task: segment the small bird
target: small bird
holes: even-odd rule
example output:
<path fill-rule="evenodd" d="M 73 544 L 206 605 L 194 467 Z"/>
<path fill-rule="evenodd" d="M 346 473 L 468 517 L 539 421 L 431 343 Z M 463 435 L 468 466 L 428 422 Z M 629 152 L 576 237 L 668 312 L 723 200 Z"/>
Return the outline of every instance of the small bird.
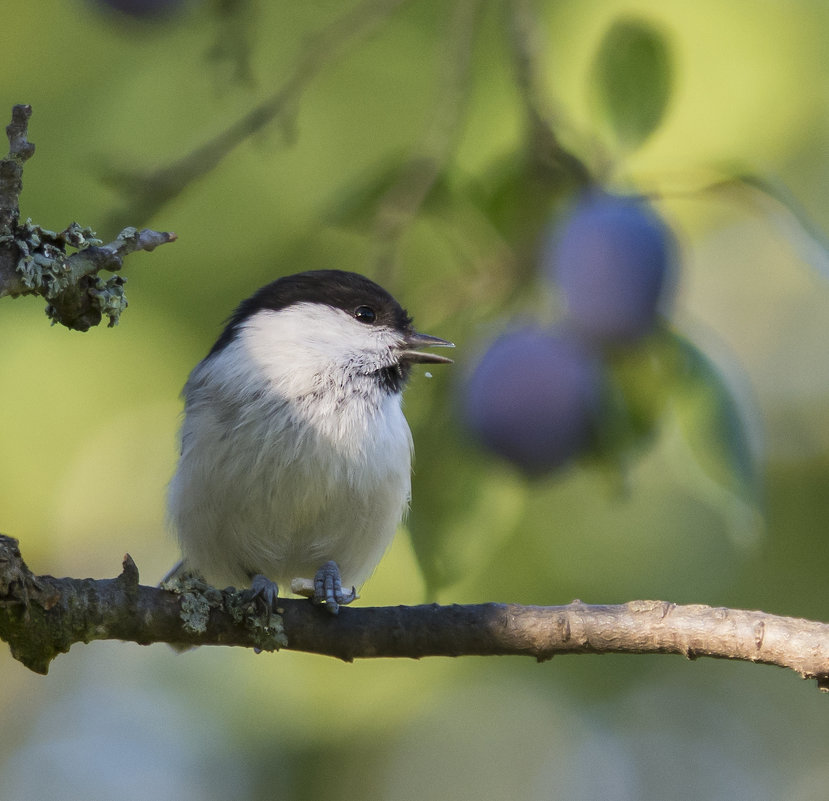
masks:
<path fill-rule="evenodd" d="M 287 276 L 268 284 L 240 304 L 206 357 L 193 370 L 183 390 L 185 405 L 179 462 L 169 488 L 168 513 L 182 548 L 183 560 L 171 573 L 197 573 L 215 585 L 246 587 L 273 607 L 280 585 L 289 586 L 294 579 L 313 579 L 313 599 L 334 614 L 357 597 L 356 590 L 375 570 L 409 504 L 412 437 L 401 407 L 402 393 L 413 363 L 450 364 L 449 358 L 417 350 L 423 347 L 455 347 L 451 342 L 416 332 L 408 314 L 388 292 L 360 274 L 321 269 Z"/>

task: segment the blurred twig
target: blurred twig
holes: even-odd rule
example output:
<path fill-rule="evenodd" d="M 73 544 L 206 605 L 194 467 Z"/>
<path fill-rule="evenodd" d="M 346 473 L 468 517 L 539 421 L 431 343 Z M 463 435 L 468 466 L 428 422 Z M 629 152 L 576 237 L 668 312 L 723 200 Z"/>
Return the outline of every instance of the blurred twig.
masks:
<path fill-rule="evenodd" d="M 716 171 L 698 171 L 659 176 L 657 187 L 644 194 L 656 200 L 697 199 L 720 195 L 776 226 L 796 248 L 805 262 L 810 265 L 825 279 L 829 278 L 829 237 L 784 183 L 774 175 L 759 175 L 739 165 L 725 165 Z"/>
<path fill-rule="evenodd" d="M 193 183 L 215 168 L 233 149 L 277 118 L 289 124 L 296 113 L 299 97 L 308 84 L 325 67 L 340 58 L 353 42 L 369 33 L 407 0 L 365 0 L 314 35 L 299 55 L 292 71 L 276 92 L 212 139 L 176 161 L 147 173 L 123 172 L 111 177 L 112 181 L 128 195 L 127 207 L 114 213 L 110 222 L 113 227 L 119 227 L 123 218 L 146 220 Z"/>
<path fill-rule="evenodd" d="M 268 650 L 282 648 L 326 655 L 349 661 L 360 658 L 484 655 L 528 655 L 541 662 L 565 653 L 674 653 L 693 659 L 702 656 L 755 662 L 790 668 L 805 678 L 816 679 L 821 690 L 829 691 L 829 624 L 757 612 L 693 605 L 679 606 L 661 601 L 635 601 L 619 605 L 590 605 L 575 601 L 566 606 L 544 607 L 507 604 L 357 608 L 344 608 L 336 618 L 305 600 L 280 599 L 280 612 L 261 625 L 255 613 L 242 612 L 245 594 L 230 590 L 179 594 L 139 584 L 138 570 L 130 557 L 125 557 L 123 572 L 117 578 L 98 580 L 34 576 L 22 559 L 16 539 L 0 535 L 0 638 L 9 643 L 13 656 L 34 671 L 45 674 L 52 660 L 76 643 L 102 639 L 117 639 L 145 644 L 160 642 L 188 645 L 233 645 Z"/>
<path fill-rule="evenodd" d="M 524 106 L 528 127 L 528 144 L 531 158 L 539 173 L 553 182 L 565 180 L 581 185 L 592 183 L 591 173 L 583 162 L 563 146 L 555 129 L 559 124 L 550 108 L 550 102 L 546 100 L 540 76 L 539 54 L 545 50 L 540 42 L 541 30 L 533 5 L 533 0 L 510 0 L 507 6 L 517 85 Z"/>
<path fill-rule="evenodd" d="M 257 4 L 251 0 L 212 0 L 209 7 L 216 24 L 216 39 L 205 54 L 206 58 L 218 65 L 227 66 L 231 73 L 228 79 L 234 83 L 253 87 L 256 82 L 251 62 L 252 39 L 261 26 Z"/>
<path fill-rule="evenodd" d="M 417 149 L 400 168 L 397 178 L 380 199 L 374 221 L 374 236 L 378 246 L 377 275 L 381 283 L 394 285 L 394 268 L 399 240 L 416 215 L 445 168 L 452 151 L 466 104 L 474 39 L 483 5 L 482 0 L 457 0 L 449 25 L 444 68 L 439 73 L 439 90 L 431 120 L 424 136 Z"/>

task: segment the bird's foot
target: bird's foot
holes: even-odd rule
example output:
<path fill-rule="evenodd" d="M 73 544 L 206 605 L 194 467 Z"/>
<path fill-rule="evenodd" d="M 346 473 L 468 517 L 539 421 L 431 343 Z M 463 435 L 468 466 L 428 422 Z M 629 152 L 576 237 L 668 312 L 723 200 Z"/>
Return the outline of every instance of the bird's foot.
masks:
<path fill-rule="evenodd" d="M 276 611 L 278 604 L 278 588 L 277 584 L 262 574 L 256 574 L 252 576 L 250 588 L 244 591 L 246 601 L 259 603 L 265 607 L 267 612 Z"/>
<path fill-rule="evenodd" d="M 325 608 L 333 615 L 338 614 L 340 606 L 350 604 L 359 597 L 354 586 L 350 591 L 343 591 L 340 571 L 336 562 L 332 560 L 325 563 L 317 572 L 314 579 L 314 594 L 312 599 L 315 604 L 325 604 Z"/>
<path fill-rule="evenodd" d="M 265 629 L 276 627 L 281 629 L 281 623 L 275 623 L 278 619 L 278 585 L 263 574 L 256 574 L 251 577 L 251 586 L 241 593 L 244 603 L 253 605 L 256 610 L 251 619 L 254 624 Z M 254 651 L 257 655 L 262 652 L 263 648 L 258 646 L 254 646 Z M 266 650 L 274 650 L 272 646 Z"/>

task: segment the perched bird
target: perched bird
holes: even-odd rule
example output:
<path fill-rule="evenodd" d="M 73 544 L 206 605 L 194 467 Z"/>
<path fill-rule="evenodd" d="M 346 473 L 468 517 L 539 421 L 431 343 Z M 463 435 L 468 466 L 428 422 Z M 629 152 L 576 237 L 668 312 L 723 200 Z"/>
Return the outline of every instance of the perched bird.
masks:
<path fill-rule="evenodd" d="M 454 347 L 448 341 L 416 332 L 407 313 L 389 293 L 360 274 L 322 269 L 284 277 L 265 286 L 240 304 L 207 356 L 194 368 L 183 390 L 185 404 L 180 457 L 169 490 L 169 515 L 184 554 L 178 572 L 196 572 L 215 585 L 247 586 L 273 606 L 279 584 L 289 588 L 293 579 L 314 579 L 314 600 L 333 613 L 356 597 L 356 589 L 370 576 L 390 542 L 410 500 L 412 437 L 401 407 L 402 391 L 414 363 L 451 363 L 451 359 L 418 350 L 423 347 Z"/>

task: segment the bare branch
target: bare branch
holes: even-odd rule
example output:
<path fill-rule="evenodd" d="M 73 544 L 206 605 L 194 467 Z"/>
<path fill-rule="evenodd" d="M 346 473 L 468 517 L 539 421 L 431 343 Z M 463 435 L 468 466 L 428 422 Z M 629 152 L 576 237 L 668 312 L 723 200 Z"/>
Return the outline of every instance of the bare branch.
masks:
<path fill-rule="evenodd" d="M 160 642 L 188 645 L 233 645 L 268 650 L 283 648 L 332 656 L 349 662 L 357 658 L 483 655 L 527 655 L 541 661 L 566 653 L 646 653 L 679 654 L 691 659 L 702 656 L 749 661 L 790 668 L 805 678 L 816 679 L 821 690 L 829 690 L 829 624 L 748 611 L 694 605 L 680 606 L 658 601 L 634 601 L 620 605 L 588 605 L 577 601 L 565 606 L 542 607 L 507 604 L 358 608 L 343 608 L 336 618 L 305 600 L 280 599 L 280 613 L 261 618 L 246 599 L 246 593 L 199 586 L 185 587 L 178 593 L 139 584 L 138 570 L 129 555 L 118 578 L 98 580 L 34 576 L 22 560 L 16 539 L 0 535 L 0 638 L 9 643 L 13 656 L 32 670 L 46 674 L 51 660 L 75 643 L 103 639 L 117 639 L 145 644 Z"/>
<path fill-rule="evenodd" d="M 104 280 L 97 275 L 101 271 L 117 272 L 123 265 L 123 256 L 138 250 L 150 251 L 159 245 L 175 241 L 176 235 L 172 233 L 125 228 L 112 243 L 104 246 L 91 229 L 74 222 L 58 233 L 45 229 L 29 220 L 19 223 L 19 196 L 22 190 L 23 163 L 34 153 L 34 145 L 28 142 L 28 121 L 32 112 L 31 106 L 20 105 L 13 107 L 12 120 L 6 130 L 10 145 L 9 155 L 0 162 L 0 297 L 36 294 L 48 299 L 47 314 L 52 320 L 75 330 L 86 331 L 107 316 L 111 327 L 116 324 L 127 303 L 123 288 L 126 279 L 116 275 Z M 77 252 L 67 255 L 67 248 L 75 248 Z"/>
<path fill-rule="evenodd" d="M 19 215 L 19 196 L 22 190 L 22 181 L 23 163 L 34 154 L 35 146 L 27 140 L 28 128 L 28 120 L 32 112 L 31 105 L 15 105 L 12 110 L 12 122 L 5 128 L 10 145 L 9 154 L 0 161 L 0 241 L 13 234 Z"/>

